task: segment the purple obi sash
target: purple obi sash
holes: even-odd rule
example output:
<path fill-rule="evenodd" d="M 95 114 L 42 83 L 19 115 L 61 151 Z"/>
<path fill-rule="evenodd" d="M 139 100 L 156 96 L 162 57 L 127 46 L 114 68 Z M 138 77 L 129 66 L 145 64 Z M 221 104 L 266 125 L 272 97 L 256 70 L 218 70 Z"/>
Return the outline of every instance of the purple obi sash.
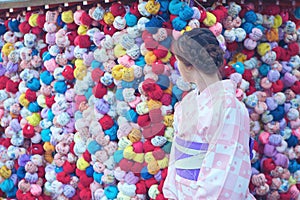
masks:
<path fill-rule="evenodd" d="M 174 145 L 177 145 L 181 147 L 186 148 L 193 150 L 198 150 L 204 152 L 202 151 L 207 151 L 209 144 L 207 143 L 202 143 L 186 141 L 178 137 L 177 136 L 175 140 L 176 144 Z M 198 178 L 198 177 L 200 170 L 200 162 L 199 164 L 199 168 L 195 169 L 184 169 L 176 168 L 176 172 L 179 176 L 189 180 L 194 180 L 195 182 Z M 175 162 L 182 159 L 188 158 L 194 156 L 180 150 L 175 146 Z M 188 162 L 187 165 L 189 164 Z"/>

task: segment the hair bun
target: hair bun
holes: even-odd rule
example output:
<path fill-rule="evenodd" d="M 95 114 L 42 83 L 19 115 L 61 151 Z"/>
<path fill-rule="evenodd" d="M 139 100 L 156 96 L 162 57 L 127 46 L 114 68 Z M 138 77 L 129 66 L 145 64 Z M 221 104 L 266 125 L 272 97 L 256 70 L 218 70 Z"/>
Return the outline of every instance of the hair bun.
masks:
<path fill-rule="evenodd" d="M 218 46 L 220 45 L 210 44 L 206 46 L 205 47 L 205 48 L 208 53 L 213 59 L 216 65 L 216 66 L 221 67 L 223 64 L 223 57 L 224 53 L 222 49 Z"/>

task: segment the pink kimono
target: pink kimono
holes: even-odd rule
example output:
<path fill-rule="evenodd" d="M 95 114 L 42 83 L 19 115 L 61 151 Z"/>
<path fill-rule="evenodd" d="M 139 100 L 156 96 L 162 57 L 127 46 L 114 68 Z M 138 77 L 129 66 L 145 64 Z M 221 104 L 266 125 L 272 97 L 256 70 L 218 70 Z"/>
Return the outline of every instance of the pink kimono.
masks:
<path fill-rule="evenodd" d="M 169 199 L 188 200 L 197 199 L 214 200 L 221 199 L 239 200 L 250 199 L 255 199 L 249 192 L 248 187 L 251 174 L 251 167 L 249 153 L 249 118 L 247 108 L 236 97 L 236 84 L 230 80 L 223 80 L 211 85 L 198 95 L 198 90 L 192 91 L 184 97 L 182 101 L 175 106 L 174 121 L 174 138 L 170 156 L 168 172 L 163 189 L 164 196 Z"/>

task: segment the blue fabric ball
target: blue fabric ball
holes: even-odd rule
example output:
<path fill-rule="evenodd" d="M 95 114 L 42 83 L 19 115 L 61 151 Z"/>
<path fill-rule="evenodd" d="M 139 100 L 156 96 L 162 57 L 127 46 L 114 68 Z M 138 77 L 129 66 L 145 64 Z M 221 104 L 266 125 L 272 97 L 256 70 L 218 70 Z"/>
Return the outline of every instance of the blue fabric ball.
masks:
<path fill-rule="evenodd" d="M 245 70 L 244 64 L 241 62 L 237 62 L 231 66 L 236 70 L 234 71 L 238 72 L 236 73 L 243 74 Z"/>
<path fill-rule="evenodd" d="M 33 112 L 38 112 L 42 109 L 41 108 L 38 104 L 36 100 L 35 102 L 30 102 L 28 106 L 28 109 L 29 111 L 35 113 Z"/>
<path fill-rule="evenodd" d="M 5 179 L 0 185 L 0 189 L 4 192 L 7 193 L 13 189 L 14 185 L 13 180 L 9 179 Z"/>
<path fill-rule="evenodd" d="M 258 160 L 254 163 L 252 163 L 252 167 L 259 171 L 260 171 L 260 160 Z"/>
<path fill-rule="evenodd" d="M 296 160 L 294 159 L 295 160 L 290 160 L 289 163 L 288 169 L 290 172 L 291 173 L 295 173 L 299 168 L 300 167 Z"/>
<path fill-rule="evenodd" d="M 130 122 L 137 123 L 138 114 L 132 109 L 131 109 L 127 111 L 125 115 L 125 118 Z"/>
<path fill-rule="evenodd" d="M 123 89 L 122 88 L 118 88 L 116 91 L 115 95 L 116 99 L 116 100 L 123 101 L 124 101 L 123 94 L 122 95 Z"/>
<path fill-rule="evenodd" d="M 298 139 L 295 135 L 291 135 L 286 141 L 288 144 L 289 149 L 291 147 L 295 147 L 298 143 Z"/>
<path fill-rule="evenodd" d="M 14 19 L 10 20 L 8 22 L 8 28 L 13 32 L 20 32 L 19 27 L 20 22 L 18 20 Z"/>
<path fill-rule="evenodd" d="M 159 15 L 163 20 L 168 21 L 170 20 L 170 16 L 169 13 L 165 12 L 160 13 Z"/>
<path fill-rule="evenodd" d="M 180 90 L 176 85 L 172 87 L 172 93 L 177 100 L 180 101 L 181 101 L 183 92 L 184 91 Z"/>
<path fill-rule="evenodd" d="M 259 73 L 263 76 L 267 76 L 267 75 L 271 68 L 270 66 L 264 63 L 265 64 L 262 64 L 259 68 Z"/>
<path fill-rule="evenodd" d="M 87 167 L 85 171 L 86 171 L 86 175 L 89 177 L 93 177 L 94 170 L 92 165 L 88 166 L 90 167 Z"/>
<path fill-rule="evenodd" d="M 13 190 L 8 191 L 6 194 L 8 198 L 15 198 L 16 197 L 16 193 L 18 189 L 15 185 L 12 189 Z"/>
<path fill-rule="evenodd" d="M 65 82 L 63 81 L 58 81 L 57 82 L 56 81 L 54 85 L 54 89 L 57 93 L 64 94 L 66 92 L 67 88 L 67 86 Z"/>
<path fill-rule="evenodd" d="M 160 10 L 159 11 L 163 12 L 167 12 L 169 7 L 169 0 L 158 0 L 158 1 L 160 4 Z"/>
<path fill-rule="evenodd" d="M 125 15 L 125 17 L 126 23 L 128 27 L 131 27 L 137 24 L 137 17 L 129 12 Z"/>
<path fill-rule="evenodd" d="M 153 16 L 145 25 L 147 31 L 153 34 L 157 33 L 159 27 L 160 28 L 161 28 L 163 24 L 162 18 L 161 20 L 159 17 Z"/>
<path fill-rule="evenodd" d="M 92 69 L 101 68 L 102 64 L 103 63 L 96 61 L 98 60 L 93 60 L 91 64 L 91 67 Z"/>
<path fill-rule="evenodd" d="M 244 19 L 247 21 L 245 22 L 255 23 L 257 19 L 257 16 L 253 10 L 249 10 L 251 11 L 247 11 L 244 16 Z"/>
<path fill-rule="evenodd" d="M 44 62 L 50 60 L 52 58 L 51 54 L 47 51 L 43 53 L 42 58 L 42 59 Z"/>
<path fill-rule="evenodd" d="M 171 37 L 167 37 L 166 39 L 160 42 L 161 45 L 169 49 L 171 46 L 172 42 L 172 38 Z"/>
<path fill-rule="evenodd" d="M 93 140 L 88 144 L 87 149 L 90 154 L 94 154 L 98 151 L 102 149 L 102 146 L 99 144 L 94 140 Z"/>
<path fill-rule="evenodd" d="M 102 184 L 102 179 L 103 173 L 99 173 L 95 172 L 93 174 L 94 181 L 95 181 L 100 184 Z"/>
<path fill-rule="evenodd" d="M 35 91 L 35 92 L 39 90 L 41 86 L 40 83 L 39 79 L 38 79 L 34 77 L 32 78 L 26 83 L 26 88 L 27 86 L 30 90 Z"/>
<path fill-rule="evenodd" d="M 32 56 L 38 55 L 39 53 L 37 49 L 32 49 Z"/>
<path fill-rule="evenodd" d="M 171 106 L 174 107 L 177 102 L 177 98 L 173 96 L 172 95 L 171 102 Z"/>
<path fill-rule="evenodd" d="M 116 141 L 117 139 L 117 134 L 118 126 L 115 122 L 114 124 L 111 128 L 104 131 L 105 135 L 109 135 L 110 139 L 110 141 Z"/>
<path fill-rule="evenodd" d="M 49 121 L 53 121 L 53 120 L 55 116 L 50 108 L 47 113 L 47 116 Z"/>
<path fill-rule="evenodd" d="M 257 28 L 261 30 L 262 32 L 263 34 L 265 30 L 265 29 L 266 28 L 261 25 L 256 25 L 255 28 Z"/>
<path fill-rule="evenodd" d="M 76 111 L 74 115 L 75 120 L 81 119 L 83 116 L 82 117 L 82 112 L 80 111 Z"/>
<path fill-rule="evenodd" d="M 62 27 L 66 24 L 62 21 L 62 18 L 60 17 L 62 17 L 60 13 L 57 18 L 57 25 L 61 27 Z"/>
<path fill-rule="evenodd" d="M 144 67 L 146 64 L 144 57 L 145 56 L 140 55 L 142 56 L 139 56 L 135 61 L 135 63 L 137 66 Z"/>
<path fill-rule="evenodd" d="M 58 173 L 62 172 L 63 171 L 63 167 L 55 167 L 55 172 Z"/>
<path fill-rule="evenodd" d="M 84 95 L 86 98 L 87 99 L 89 99 L 93 94 L 92 89 L 90 86 L 87 91 L 86 91 Z"/>
<path fill-rule="evenodd" d="M 279 105 L 275 110 L 270 111 L 270 113 L 273 117 L 274 122 L 275 121 L 279 121 L 284 118 L 285 113 L 284 108 L 284 106 L 283 105 Z"/>
<path fill-rule="evenodd" d="M 123 150 L 117 150 L 116 152 L 115 150 L 113 157 L 115 162 L 118 163 L 123 159 Z"/>
<path fill-rule="evenodd" d="M 141 177 L 145 180 L 149 179 L 153 177 L 154 176 L 149 173 L 148 172 L 147 166 L 146 166 L 142 168 L 141 173 Z"/>
<path fill-rule="evenodd" d="M 190 7 L 188 5 L 184 5 L 186 6 L 182 7 L 179 13 L 179 16 L 182 20 L 187 21 L 191 19 L 194 13 L 194 10 Z"/>
<path fill-rule="evenodd" d="M 117 196 L 118 192 L 118 188 L 116 186 L 110 185 L 111 186 L 107 186 L 104 190 L 104 193 L 108 199 L 115 199 Z"/>
<path fill-rule="evenodd" d="M 51 136 L 52 133 L 51 133 L 50 129 L 43 129 L 41 132 L 41 138 L 43 142 L 50 142 Z"/>
<path fill-rule="evenodd" d="M 252 23 L 246 22 L 244 23 L 243 23 L 241 27 L 245 30 L 247 34 L 251 33 L 253 28 L 254 28 L 254 25 Z"/>
<path fill-rule="evenodd" d="M 122 80 L 121 83 L 122 88 L 133 88 L 134 84 L 135 84 L 134 81 L 129 82 Z"/>
<path fill-rule="evenodd" d="M 179 0 L 171 0 L 169 4 L 169 12 L 173 15 L 179 15 L 179 13 L 181 9 L 182 5 L 183 7 L 183 2 L 182 2 Z"/>
<path fill-rule="evenodd" d="M 174 20 L 173 18 L 172 25 L 175 30 L 180 31 L 184 29 L 187 25 L 187 22 L 178 17 L 177 16 Z"/>
<path fill-rule="evenodd" d="M 4 24 L 0 24 L 0 36 L 5 34 L 7 31 L 6 26 Z"/>
<path fill-rule="evenodd" d="M 157 84 L 159 85 L 162 90 L 164 90 L 168 89 L 168 88 L 170 85 L 170 80 L 168 76 L 164 75 L 158 75 L 158 79 L 156 83 Z"/>
<path fill-rule="evenodd" d="M 16 173 L 18 178 L 19 179 L 23 179 L 24 178 L 26 173 L 25 166 L 19 166 L 19 167 Z"/>
<path fill-rule="evenodd" d="M 48 71 L 47 70 L 45 71 L 40 74 L 40 78 L 43 83 L 47 85 L 50 85 L 51 83 L 54 79 L 53 75 Z"/>

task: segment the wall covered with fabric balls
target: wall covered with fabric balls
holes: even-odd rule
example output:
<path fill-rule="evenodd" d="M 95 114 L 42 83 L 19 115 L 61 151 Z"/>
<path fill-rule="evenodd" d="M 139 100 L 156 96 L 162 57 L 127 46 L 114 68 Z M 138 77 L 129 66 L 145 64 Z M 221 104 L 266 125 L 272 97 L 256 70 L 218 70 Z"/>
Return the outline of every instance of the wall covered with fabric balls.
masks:
<path fill-rule="evenodd" d="M 178 72 L 176 60 L 170 49 L 171 43 L 183 33 L 197 27 L 207 27 L 214 33 L 225 53 L 223 66 L 221 72 L 224 79 L 231 79 L 238 84 L 236 95 L 247 106 L 251 120 L 252 154 L 252 176 L 249 189 L 257 198 L 276 199 L 297 199 L 300 192 L 300 120 L 299 116 L 300 100 L 300 59 L 299 55 L 300 31 L 300 10 L 290 13 L 275 5 L 266 7 L 260 12 L 256 12 L 252 4 L 239 5 L 233 2 L 223 6 L 219 5 L 205 9 L 198 4 L 190 5 L 178 0 L 150 0 L 130 4 L 114 3 L 108 8 L 97 6 L 88 9 L 27 12 L 25 16 L 0 22 L 0 196 L 9 199 L 70 199 L 75 200 L 104 199 L 156 199 L 165 200 L 162 190 L 168 167 L 168 157 L 171 149 L 174 132 L 173 125 L 174 105 L 195 87 L 184 81 Z"/>

